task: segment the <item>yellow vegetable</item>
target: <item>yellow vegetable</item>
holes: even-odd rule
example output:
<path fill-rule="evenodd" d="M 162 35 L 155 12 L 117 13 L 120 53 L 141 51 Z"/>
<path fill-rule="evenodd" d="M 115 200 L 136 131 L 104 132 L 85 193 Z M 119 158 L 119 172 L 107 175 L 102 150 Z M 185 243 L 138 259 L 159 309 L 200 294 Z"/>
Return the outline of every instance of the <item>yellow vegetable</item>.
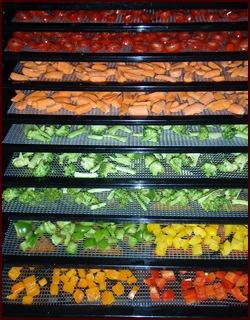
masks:
<path fill-rule="evenodd" d="M 66 274 L 68 278 L 71 278 L 72 276 L 77 274 L 76 269 L 72 268 L 66 273 Z"/>
<path fill-rule="evenodd" d="M 234 234 L 233 238 L 234 237 L 236 239 L 240 241 L 244 241 L 244 237 L 245 237 L 244 233 L 242 232 L 243 230 L 238 229 Z"/>
<path fill-rule="evenodd" d="M 58 295 L 59 289 L 59 288 L 58 284 L 53 284 L 53 282 L 50 286 L 50 294 L 53 295 Z"/>
<path fill-rule="evenodd" d="M 69 282 L 73 284 L 75 286 L 77 283 L 79 279 L 79 277 L 75 275 L 74 275 L 70 278 Z"/>
<path fill-rule="evenodd" d="M 13 267 L 8 271 L 8 275 L 10 279 L 15 280 L 19 277 L 20 273 L 21 273 L 22 267 Z"/>
<path fill-rule="evenodd" d="M 209 245 L 211 241 L 211 237 L 212 238 L 210 233 L 207 233 L 203 240 L 204 245 Z"/>
<path fill-rule="evenodd" d="M 193 237 L 189 240 L 189 244 L 193 246 L 201 243 L 202 241 L 202 239 L 200 235 L 196 235 L 192 236 Z"/>
<path fill-rule="evenodd" d="M 121 281 L 127 281 L 127 276 L 128 278 L 126 270 L 120 270 L 118 280 Z"/>
<path fill-rule="evenodd" d="M 40 282 L 38 282 L 41 287 L 45 286 L 47 283 L 47 282 L 46 278 L 43 278 L 38 281 Z"/>
<path fill-rule="evenodd" d="M 123 295 L 124 293 L 124 287 L 120 282 L 116 282 L 118 283 L 113 286 L 112 287 L 113 292 L 118 296 Z"/>
<path fill-rule="evenodd" d="M 193 245 L 192 250 L 193 257 L 194 256 L 198 256 L 202 255 L 203 251 L 202 253 L 202 245 L 200 244 L 195 244 L 197 245 Z"/>
<path fill-rule="evenodd" d="M 181 239 L 180 242 L 180 246 L 183 250 L 187 250 L 189 247 L 189 240 L 187 239 Z"/>
<path fill-rule="evenodd" d="M 99 290 L 101 291 L 106 290 L 107 284 L 105 280 L 103 283 L 102 281 L 99 285 Z"/>
<path fill-rule="evenodd" d="M 181 242 L 181 238 L 176 236 L 173 240 L 173 244 L 175 249 L 179 249 L 181 247 L 180 240 Z"/>
<path fill-rule="evenodd" d="M 231 246 L 232 250 L 236 250 L 243 251 L 243 242 L 238 240 L 233 237 L 232 241 L 231 242 Z"/>
<path fill-rule="evenodd" d="M 164 227 L 162 230 L 161 228 L 162 232 L 163 232 L 167 234 L 168 235 L 170 235 L 174 237 L 177 233 L 177 231 L 172 228 L 168 226 Z"/>
<path fill-rule="evenodd" d="M 107 278 L 111 280 L 118 280 L 119 276 L 119 271 L 111 269 L 109 269 L 108 271 L 107 269 L 106 276 Z"/>
<path fill-rule="evenodd" d="M 205 230 L 209 235 L 214 236 L 217 234 L 217 229 L 214 227 L 210 225 L 208 226 L 207 227 L 206 225 Z"/>
<path fill-rule="evenodd" d="M 160 256 L 164 256 L 166 253 L 168 246 L 166 242 L 158 242 L 156 245 L 155 254 Z"/>
<path fill-rule="evenodd" d="M 221 246 L 221 250 L 220 250 L 222 255 L 225 256 L 229 255 L 232 250 L 231 245 L 231 244 L 227 239 Z"/>
<path fill-rule="evenodd" d="M 204 238 L 206 234 L 206 231 L 202 228 L 199 226 L 195 226 L 194 228 L 193 226 L 193 231 L 195 235 L 201 236 L 201 238 Z"/>
<path fill-rule="evenodd" d="M 209 245 L 209 249 L 214 251 L 218 251 L 220 248 L 220 243 L 215 239 L 211 238 L 210 244 Z"/>
<path fill-rule="evenodd" d="M 95 276 L 94 278 L 94 282 L 99 283 L 104 282 L 106 277 L 104 272 L 98 271 Z"/>
<path fill-rule="evenodd" d="M 31 305 L 33 301 L 33 297 L 31 296 L 30 296 L 26 295 L 28 296 L 23 296 L 22 300 L 22 304 L 25 305 Z"/>
<path fill-rule="evenodd" d="M 128 295 L 128 298 L 132 300 L 133 300 L 135 296 L 139 289 L 139 287 L 137 286 L 133 286 L 131 290 Z"/>
<path fill-rule="evenodd" d="M 14 293 L 14 292 L 18 293 L 24 290 L 25 288 L 24 283 L 21 281 L 15 284 L 11 287 L 11 292 Z"/>
<path fill-rule="evenodd" d="M 243 249 L 247 251 L 248 249 L 248 236 L 245 236 L 243 243 Z"/>
<path fill-rule="evenodd" d="M 92 288 L 86 289 L 87 300 L 90 301 L 98 301 L 100 298 L 100 292 L 98 287 L 97 286 Z"/>
<path fill-rule="evenodd" d="M 137 280 L 135 276 L 133 275 L 127 279 L 127 283 L 130 284 L 137 282 Z"/>
<path fill-rule="evenodd" d="M 81 268 L 78 268 L 78 274 L 80 278 L 85 278 L 86 274 L 85 269 Z"/>
<path fill-rule="evenodd" d="M 9 300 L 16 300 L 17 296 L 18 296 L 18 292 L 13 292 L 13 293 L 5 297 Z"/>
<path fill-rule="evenodd" d="M 115 300 L 113 293 L 110 291 L 104 291 L 102 294 L 102 304 L 104 305 L 108 305 L 114 302 Z"/>
<path fill-rule="evenodd" d="M 74 293 L 73 295 L 75 302 L 79 304 L 84 299 L 84 295 L 83 291 L 77 288 Z"/>
<path fill-rule="evenodd" d="M 65 292 L 69 293 L 73 293 L 74 291 L 74 286 L 75 288 L 74 284 L 70 283 L 71 282 L 67 282 L 63 284 L 63 286 L 62 290 Z"/>
<path fill-rule="evenodd" d="M 40 288 L 38 284 L 36 283 L 32 283 L 34 284 L 31 284 L 27 286 L 26 287 L 26 292 L 28 296 L 35 296 L 39 294 L 40 292 Z"/>

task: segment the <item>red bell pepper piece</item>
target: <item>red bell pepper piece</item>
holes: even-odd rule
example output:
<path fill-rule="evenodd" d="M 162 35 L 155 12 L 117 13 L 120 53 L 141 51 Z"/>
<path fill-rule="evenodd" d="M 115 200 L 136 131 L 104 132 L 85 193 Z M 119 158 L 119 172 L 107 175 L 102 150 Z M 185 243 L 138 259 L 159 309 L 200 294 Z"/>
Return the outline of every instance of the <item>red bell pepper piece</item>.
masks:
<path fill-rule="evenodd" d="M 165 286 L 167 282 L 167 280 L 163 278 L 157 278 L 156 277 L 155 282 L 157 285 L 159 289 L 163 289 Z"/>
<path fill-rule="evenodd" d="M 184 279 L 182 280 L 181 281 L 181 290 L 183 291 L 191 288 L 192 286 L 192 279 Z"/>
<path fill-rule="evenodd" d="M 235 287 L 231 289 L 231 293 L 233 297 L 235 297 L 238 301 L 243 302 L 247 301 L 248 299 L 247 297 L 243 295 L 239 287 L 235 286 Z"/>
<path fill-rule="evenodd" d="M 194 282 L 194 286 L 200 286 L 200 287 L 205 285 L 206 281 L 206 276 L 205 278 L 197 276 L 198 277 L 195 277 L 193 284 Z"/>
<path fill-rule="evenodd" d="M 196 272 L 196 276 L 199 277 L 206 278 L 206 275 L 204 271 L 198 270 Z"/>
<path fill-rule="evenodd" d="M 161 273 L 162 278 L 166 279 L 167 281 L 171 281 L 176 280 L 175 275 L 173 270 L 160 270 L 160 275 Z"/>
<path fill-rule="evenodd" d="M 242 291 L 244 295 L 248 296 L 248 284 L 246 284 L 243 289 L 243 291 Z"/>
<path fill-rule="evenodd" d="M 150 289 L 150 299 L 153 300 L 161 300 L 160 294 L 156 286 L 151 286 Z"/>
<path fill-rule="evenodd" d="M 150 273 L 154 279 L 159 277 L 159 271 L 157 270 L 149 270 Z"/>
<path fill-rule="evenodd" d="M 226 288 L 222 285 L 223 284 L 219 282 L 213 285 L 215 291 L 215 295 L 217 300 L 222 300 L 227 299 L 228 295 Z"/>
<path fill-rule="evenodd" d="M 235 284 L 237 287 L 242 287 L 246 285 L 247 283 L 248 285 L 248 274 L 242 274 L 237 280 Z"/>
<path fill-rule="evenodd" d="M 206 274 L 206 282 L 214 282 L 214 281 L 216 278 L 216 276 L 214 272 L 210 272 L 207 276 Z"/>
<path fill-rule="evenodd" d="M 162 295 L 163 302 L 164 301 L 173 300 L 175 298 L 174 291 L 171 289 L 163 291 L 161 295 Z"/>
<path fill-rule="evenodd" d="M 196 293 L 195 289 L 189 289 L 187 290 L 181 292 L 183 293 L 181 293 L 183 298 L 184 298 L 187 305 L 194 303 L 197 301 Z"/>
<path fill-rule="evenodd" d="M 153 286 L 157 283 L 155 283 L 155 279 L 153 278 L 144 278 L 144 283 L 148 285 L 149 286 Z"/>
<path fill-rule="evenodd" d="M 215 277 L 221 279 L 224 278 L 225 274 L 225 271 L 216 271 L 215 275 L 217 276 Z"/>
<path fill-rule="evenodd" d="M 232 283 L 233 285 L 235 284 L 237 280 L 240 276 L 233 272 L 229 271 L 225 274 L 224 279 L 226 279 Z"/>
<path fill-rule="evenodd" d="M 207 298 L 205 286 L 199 286 L 195 287 L 195 288 L 197 300 L 198 301 L 202 301 L 207 300 Z"/>
<path fill-rule="evenodd" d="M 215 292 L 214 288 L 212 284 L 208 284 L 210 285 L 205 285 L 205 291 L 208 299 L 216 297 L 215 296 Z"/>
<path fill-rule="evenodd" d="M 221 280 L 223 285 L 226 289 L 231 289 L 235 286 L 234 285 L 232 282 L 225 278 L 224 278 Z"/>

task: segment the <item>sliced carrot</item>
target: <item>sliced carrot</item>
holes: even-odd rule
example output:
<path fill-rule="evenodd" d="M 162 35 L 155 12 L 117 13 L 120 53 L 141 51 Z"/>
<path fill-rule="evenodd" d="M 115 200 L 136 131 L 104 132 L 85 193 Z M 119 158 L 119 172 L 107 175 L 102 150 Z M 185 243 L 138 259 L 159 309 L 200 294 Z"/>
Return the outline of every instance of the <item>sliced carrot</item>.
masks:
<path fill-rule="evenodd" d="M 216 92 L 213 94 L 215 99 L 218 100 L 225 99 L 225 97 L 223 93 L 219 92 Z"/>
<path fill-rule="evenodd" d="M 62 107 L 66 110 L 68 111 L 75 112 L 78 106 L 70 103 L 62 103 Z"/>
<path fill-rule="evenodd" d="M 172 104 L 170 107 L 170 111 L 173 112 L 178 112 L 182 110 L 188 106 L 188 104 L 186 101 L 185 103 L 179 104 L 175 107 L 172 107 Z"/>
<path fill-rule="evenodd" d="M 222 71 L 222 69 L 219 65 L 212 61 L 210 61 L 209 60 L 208 65 L 211 69 L 217 69 L 221 71 Z"/>
<path fill-rule="evenodd" d="M 98 96 L 97 95 L 93 93 L 85 92 L 84 94 L 88 99 L 89 97 L 92 101 L 96 101 L 99 100 Z"/>
<path fill-rule="evenodd" d="M 110 107 L 106 102 L 102 101 L 98 100 L 100 101 L 96 101 L 96 104 L 99 109 L 103 112 L 105 113 L 109 113 L 110 111 Z"/>
<path fill-rule="evenodd" d="M 116 71 L 115 76 L 117 80 L 117 81 L 121 83 L 121 82 L 125 82 L 128 80 L 126 78 L 119 69 L 117 70 Z"/>
<path fill-rule="evenodd" d="M 121 106 L 120 110 L 119 111 L 119 115 L 122 116 L 120 115 L 125 115 L 128 111 L 128 106 L 126 104 L 122 103 Z"/>
<path fill-rule="evenodd" d="M 162 75 L 161 74 L 156 76 L 155 75 L 155 79 L 159 80 L 172 82 L 176 82 L 176 78 L 170 77 L 172 76 Z"/>
<path fill-rule="evenodd" d="M 165 110 L 166 102 L 165 100 L 160 100 L 156 102 L 152 105 L 151 111 L 154 113 L 159 114 L 164 110 Z"/>
<path fill-rule="evenodd" d="M 18 102 L 22 100 L 23 99 L 25 99 L 23 98 L 27 96 L 22 92 L 20 92 L 18 93 L 12 98 L 11 99 L 12 102 Z"/>
<path fill-rule="evenodd" d="M 170 115 L 170 110 L 172 102 L 171 103 L 170 101 L 166 103 L 165 108 L 165 115 Z"/>
<path fill-rule="evenodd" d="M 209 67 L 204 64 L 202 64 L 200 68 L 205 71 L 207 72 L 208 71 L 212 71 L 212 68 Z"/>
<path fill-rule="evenodd" d="M 41 71 L 36 69 L 32 69 L 24 67 L 23 66 L 22 71 L 23 75 L 30 77 L 37 77 L 37 78 L 41 76 L 44 72 L 45 71 Z"/>
<path fill-rule="evenodd" d="M 180 101 L 177 100 L 173 101 L 171 105 L 171 109 L 173 109 L 179 106 L 179 102 Z"/>
<path fill-rule="evenodd" d="M 10 77 L 12 80 L 19 81 L 29 81 L 29 77 L 25 75 L 20 74 L 15 72 L 11 72 Z"/>
<path fill-rule="evenodd" d="M 79 105 L 87 104 L 87 103 L 91 104 L 92 107 L 96 107 L 96 102 L 91 99 L 88 96 L 87 98 L 84 94 L 80 96 L 79 96 L 76 101 L 76 104 Z"/>
<path fill-rule="evenodd" d="M 68 97 L 62 97 L 64 96 L 60 97 L 53 98 L 56 103 L 70 103 L 70 98 Z"/>
<path fill-rule="evenodd" d="M 202 97 L 203 93 L 201 92 L 193 92 L 191 91 L 187 93 L 189 97 L 192 97 L 193 99 L 198 100 Z"/>
<path fill-rule="evenodd" d="M 127 72 L 125 72 L 123 73 L 124 77 L 128 80 L 137 81 L 142 81 L 144 80 L 144 76 L 139 74 Z"/>
<path fill-rule="evenodd" d="M 90 103 L 87 103 L 79 106 L 75 109 L 75 113 L 79 115 L 82 114 L 89 112 L 93 107 Z"/>
<path fill-rule="evenodd" d="M 188 98 L 188 94 L 185 92 L 178 92 L 178 95 L 181 100 L 186 100 Z"/>
<path fill-rule="evenodd" d="M 128 110 L 129 115 L 134 116 L 147 116 L 148 114 L 148 109 L 147 105 L 135 106 L 133 105 L 129 107 Z"/>
<path fill-rule="evenodd" d="M 245 66 L 240 70 L 239 75 L 239 76 L 244 77 L 248 77 L 248 66 L 247 65 Z"/>
<path fill-rule="evenodd" d="M 177 78 L 181 76 L 182 74 L 182 68 L 176 68 L 174 69 L 170 69 L 169 71 L 169 75 L 172 77 Z"/>
<path fill-rule="evenodd" d="M 108 69 L 107 64 L 98 62 L 94 62 L 92 66 L 92 69 L 97 70 L 104 71 Z"/>
<path fill-rule="evenodd" d="M 51 113 L 59 111 L 63 106 L 61 103 L 55 103 L 55 104 L 48 106 L 46 109 L 48 113 Z"/>
<path fill-rule="evenodd" d="M 198 69 L 194 71 L 196 72 L 195 73 L 199 76 L 204 76 L 204 75 L 206 72 L 204 70 Z"/>
<path fill-rule="evenodd" d="M 192 104 L 184 108 L 183 111 L 185 115 L 191 115 L 198 114 L 202 112 L 203 112 L 204 108 L 204 105 L 200 103 L 196 103 Z"/>
<path fill-rule="evenodd" d="M 90 76 L 90 81 L 93 82 L 99 82 L 97 83 L 102 82 L 106 82 L 106 77 L 104 76 L 92 76 L 91 78 Z"/>
<path fill-rule="evenodd" d="M 160 67 L 160 66 L 156 64 L 152 64 L 153 67 L 156 74 L 160 75 L 164 75 L 166 72 L 166 68 L 164 67 Z"/>
<path fill-rule="evenodd" d="M 149 77 L 153 78 L 155 75 L 155 71 L 153 70 L 142 70 L 142 75 L 145 77 Z"/>
<path fill-rule="evenodd" d="M 184 82 L 192 82 L 193 80 L 192 73 L 189 71 L 185 73 L 184 76 Z"/>
<path fill-rule="evenodd" d="M 234 103 L 230 105 L 227 109 L 228 111 L 238 115 L 242 115 L 246 112 L 245 111 L 244 107 L 239 104 Z"/>
<path fill-rule="evenodd" d="M 206 72 L 203 77 L 206 78 L 213 78 L 219 76 L 220 76 L 220 70 L 216 69 L 215 70 L 211 70 Z"/>
<path fill-rule="evenodd" d="M 213 78 L 214 81 L 216 82 L 220 82 L 225 80 L 225 78 L 222 74 L 222 76 L 218 76 Z"/>
<path fill-rule="evenodd" d="M 43 110 L 50 106 L 54 105 L 55 103 L 53 99 L 49 98 L 43 98 L 36 101 L 33 101 L 32 104 L 33 108 L 40 110 Z"/>
<path fill-rule="evenodd" d="M 116 72 L 116 69 L 114 68 L 108 68 L 106 71 L 106 75 L 107 77 L 111 76 L 115 76 Z"/>

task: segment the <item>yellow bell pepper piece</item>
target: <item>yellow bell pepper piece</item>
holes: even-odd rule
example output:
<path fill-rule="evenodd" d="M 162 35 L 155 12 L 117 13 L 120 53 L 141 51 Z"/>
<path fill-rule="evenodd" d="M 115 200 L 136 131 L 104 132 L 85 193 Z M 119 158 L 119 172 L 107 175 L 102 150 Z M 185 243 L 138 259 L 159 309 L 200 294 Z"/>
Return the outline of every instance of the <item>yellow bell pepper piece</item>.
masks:
<path fill-rule="evenodd" d="M 106 277 L 104 272 L 100 271 L 98 271 L 95 276 L 94 279 L 95 282 L 98 283 L 104 282 Z"/>
<path fill-rule="evenodd" d="M 183 250 L 187 250 L 189 247 L 189 240 L 187 239 L 181 239 L 180 242 L 180 246 Z"/>
<path fill-rule="evenodd" d="M 67 282 L 63 284 L 63 286 L 62 290 L 65 292 L 69 293 L 73 293 L 74 291 L 74 286 L 75 288 L 74 284 L 70 283 L 71 282 Z"/>
<path fill-rule="evenodd" d="M 194 232 L 193 231 L 191 226 L 189 226 L 184 229 L 186 233 L 186 235 L 190 235 Z"/>
<path fill-rule="evenodd" d="M 189 240 L 189 244 L 193 246 L 201 243 L 202 241 L 202 239 L 200 235 L 195 235 L 190 239 Z"/>
<path fill-rule="evenodd" d="M 209 245 L 209 249 L 214 251 L 218 251 L 220 248 L 220 243 L 215 239 L 211 238 L 210 244 Z"/>
<path fill-rule="evenodd" d="M 160 230 L 159 229 L 161 230 L 160 224 L 147 224 L 147 230 L 150 232 L 152 232 L 156 229 Z"/>
<path fill-rule="evenodd" d="M 77 283 L 79 279 L 79 277 L 75 275 L 74 275 L 70 278 L 69 282 L 73 284 L 75 286 Z"/>
<path fill-rule="evenodd" d="M 34 275 L 30 275 L 32 276 L 29 276 L 23 279 L 24 286 L 26 287 L 35 283 L 36 283 L 36 277 Z"/>
<path fill-rule="evenodd" d="M 248 228 L 244 225 L 238 225 L 237 228 L 238 226 L 238 230 L 244 234 L 244 236 L 248 235 Z"/>
<path fill-rule="evenodd" d="M 47 283 L 47 281 L 45 277 L 41 279 L 38 281 L 38 282 L 41 287 L 45 286 Z"/>
<path fill-rule="evenodd" d="M 225 256 L 229 255 L 232 250 L 231 246 L 231 242 L 230 244 L 229 240 L 226 240 L 221 246 L 220 251 L 223 256 Z"/>
<path fill-rule="evenodd" d="M 91 279 L 88 283 L 88 287 L 90 288 L 97 287 L 97 284 L 93 281 Z"/>
<path fill-rule="evenodd" d="M 89 269 L 89 273 L 93 273 L 94 274 L 101 271 L 101 269 Z"/>
<path fill-rule="evenodd" d="M 81 289 L 77 288 L 74 293 L 73 295 L 75 302 L 79 304 L 84 298 L 84 293 Z"/>
<path fill-rule="evenodd" d="M 234 233 L 234 236 L 233 237 L 239 241 L 244 241 L 244 237 L 245 237 L 244 233 L 239 229 Z"/>
<path fill-rule="evenodd" d="M 62 274 L 59 278 L 63 283 L 65 283 L 69 281 L 69 279 L 66 274 Z"/>
<path fill-rule="evenodd" d="M 58 295 L 59 289 L 59 288 L 58 284 L 56 284 L 52 283 L 50 286 L 50 294 L 53 295 Z"/>
<path fill-rule="evenodd" d="M 212 238 L 210 233 L 207 233 L 204 238 L 203 241 L 204 245 L 209 245 L 211 240 L 211 238 Z"/>
<path fill-rule="evenodd" d="M 192 248 L 192 252 L 193 256 L 201 256 L 203 252 L 202 251 L 202 245 L 200 244 L 195 244 L 197 245 L 193 245 Z"/>
<path fill-rule="evenodd" d="M 14 292 L 18 293 L 24 290 L 25 288 L 24 283 L 21 281 L 15 284 L 11 287 L 11 292 L 14 293 Z"/>
<path fill-rule="evenodd" d="M 85 269 L 81 268 L 78 268 L 78 274 L 80 278 L 85 278 L 86 274 L 86 273 Z"/>
<path fill-rule="evenodd" d="M 182 230 L 175 236 L 181 238 L 187 236 L 187 234 L 185 230 Z"/>
<path fill-rule="evenodd" d="M 173 244 L 175 249 L 179 249 L 181 245 L 180 246 L 180 242 L 181 238 L 176 236 L 173 240 Z"/>
<path fill-rule="evenodd" d="M 247 251 L 248 249 L 248 236 L 245 236 L 243 243 L 243 249 Z"/>
<path fill-rule="evenodd" d="M 200 236 L 202 238 L 204 238 L 206 234 L 206 232 L 202 227 L 198 226 L 194 227 L 193 226 L 193 231 L 195 235 Z"/>
<path fill-rule="evenodd" d="M 179 232 L 185 228 L 184 225 L 180 224 L 172 224 L 171 227 L 173 229 L 177 232 Z"/>
<path fill-rule="evenodd" d="M 30 296 L 26 295 L 28 296 L 23 296 L 22 300 L 22 304 L 25 305 L 31 305 L 33 301 L 33 297 L 31 296 Z"/>
<path fill-rule="evenodd" d="M 232 238 L 231 244 L 232 250 L 236 250 L 243 251 L 243 242 L 238 240 L 233 237 L 233 240 Z"/>
<path fill-rule="evenodd" d="M 108 305 L 114 302 L 115 300 L 113 293 L 110 291 L 104 291 L 102 294 L 102 304 L 104 305 Z"/>
<path fill-rule="evenodd" d="M 66 273 L 66 274 L 68 278 L 71 278 L 72 276 L 77 274 L 76 269 L 72 268 Z"/>
<path fill-rule="evenodd" d="M 59 284 L 60 280 L 60 275 L 58 274 L 54 274 L 52 277 L 52 283 L 57 284 Z"/>
<path fill-rule="evenodd" d="M 89 301 L 96 301 L 100 300 L 100 292 L 98 287 L 97 286 L 92 288 L 86 289 L 86 294 L 88 302 Z"/>
<path fill-rule="evenodd" d="M 216 236 L 217 234 L 217 229 L 214 227 L 210 225 L 205 227 L 205 231 L 210 235 L 212 236 Z"/>
<path fill-rule="evenodd" d="M 120 272 L 116 270 L 112 269 L 108 269 L 110 270 L 107 270 L 106 275 L 107 278 L 111 280 L 118 280 L 119 276 L 119 274 Z"/>
<path fill-rule="evenodd" d="M 162 231 L 162 232 L 166 233 L 166 234 L 174 237 L 175 235 L 176 237 L 177 231 L 170 227 L 171 226 L 167 226 L 161 229 Z"/>
<path fill-rule="evenodd" d="M 127 281 L 127 276 L 128 278 L 126 271 L 127 270 L 120 270 L 118 280 L 121 281 Z"/>
<path fill-rule="evenodd" d="M 158 242 L 156 246 L 155 253 L 156 255 L 163 256 L 165 255 L 167 250 L 168 246 L 166 242 Z"/>

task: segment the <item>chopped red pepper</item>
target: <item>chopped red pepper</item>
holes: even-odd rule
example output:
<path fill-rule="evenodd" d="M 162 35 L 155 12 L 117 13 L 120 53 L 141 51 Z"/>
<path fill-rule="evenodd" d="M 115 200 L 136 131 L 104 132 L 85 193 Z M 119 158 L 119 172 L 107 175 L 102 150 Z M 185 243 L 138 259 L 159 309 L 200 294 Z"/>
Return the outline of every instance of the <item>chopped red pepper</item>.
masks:
<path fill-rule="evenodd" d="M 216 278 L 216 276 L 214 272 L 210 272 L 206 277 L 206 282 L 214 282 L 214 281 Z"/>
<path fill-rule="evenodd" d="M 225 278 L 223 278 L 222 281 L 223 286 L 227 289 L 232 289 L 234 285 L 232 282 Z"/>
<path fill-rule="evenodd" d="M 153 300 L 161 300 L 160 294 L 156 286 L 150 286 L 150 299 Z"/>
<path fill-rule="evenodd" d="M 204 286 L 206 282 L 206 278 L 201 277 L 197 276 L 198 277 L 195 277 L 193 284 L 194 282 L 194 286 Z"/>
<path fill-rule="evenodd" d="M 239 287 L 235 286 L 235 287 L 231 289 L 231 293 L 238 301 L 243 302 L 247 301 L 248 299 L 247 297 L 243 295 Z"/>
<path fill-rule="evenodd" d="M 153 286 L 157 283 L 155 283 L 155 279 L 153 278 L 144 278 L 144 283 L 148 285 L 149 286 Z"/>
<path fill-rule="evenodd" d="M 240 276 L 233 272 L 229 271 L 225 274 L 224 279 L 230 280 L 229 281 L 233 284 L 235 284 L 237 280 Z"/>
<path fill-rule="evenodd" d="M 212 284 L 208 284 L 210 285 L 205 285 L 205 291 L 208 299 L 216 297 L 215 296 L 215 292 L 214 288 Z"/>
<path fill-rule="evenodd" d="M 243 289 L 243 291 L 242 291 L 244 295 L 248 296 L 248 284 L 246 284 Z"/>
<path fill-rule="evenodd" d="M 205 286 L 198 286 L 196 287 L 195 288 L 197 301 L 202 301 L 207 300 L 207 298 Z"/>
<path fill-rule="evenodd" d="M 198 270 L 200 271 L 196 271 L 196 275 L 197 277 L 206 278 L 206 275 L 204 271 Z"/>
<path fill-rule="evenodd" d="M 161 295 L 162 295 L 163 302 L 164 301 L 173 300 L 175 298 L 174 291 L 171 289 L 163 291 Z"/>
<path fill-rule="evenodd" d="M 157 270 L 149 270 L 150 273 L 154 279 L 159 277 L 159 271 Z"/>
<path fill-rule="evenodd" d="M 192 279 L 184 279 L 182 280 L 181 281 L 181 290 L 183 291 L 191 288 L 192 286 Z"/>
<path fill-rule="evenodd" d="M 160 270 L 160 275 L 161 273 L 162 278 L 166 279 L 167 281 L 171 281 L 176 280 L 175 275 L 173 270 Z"/>
<path fill-rule="evenodd" d="M 217 300 L 222 300 L 227 299 L 228 295 L 226 288 L 219 282 L 213 285 L 215 291 L 215 295 Z"/>
<path fill-rule="evenodd" d="M 224 278 L 225 274 L 225 271 L 216 271 L 215 275 L 217 276 L 215 277 L 221 279 Z"/>
<path fill-rule="evenodd" d="M 187 305 L 194 303 L 197 301 L 196 293 L 195 289 L 189 289 L 187 290 L 181 292 L 183 293 L 181 293 L 183 298 L 184 298 Z"/>
<path fill-rule="evenodd" d="M 157 283 L 158 288 L 163 289 L 165 286 L 167 282 L 167 280 L 163 278 L 156 278 L 155 281 L 156 285 Z"/>
<path fill-rule="evenodd" d="M 246 285 L 247 283 L 248 285 L 248 274 L 242 274 L 237 280 L 235 284 L 237 287 L 242 287 Z"/>

